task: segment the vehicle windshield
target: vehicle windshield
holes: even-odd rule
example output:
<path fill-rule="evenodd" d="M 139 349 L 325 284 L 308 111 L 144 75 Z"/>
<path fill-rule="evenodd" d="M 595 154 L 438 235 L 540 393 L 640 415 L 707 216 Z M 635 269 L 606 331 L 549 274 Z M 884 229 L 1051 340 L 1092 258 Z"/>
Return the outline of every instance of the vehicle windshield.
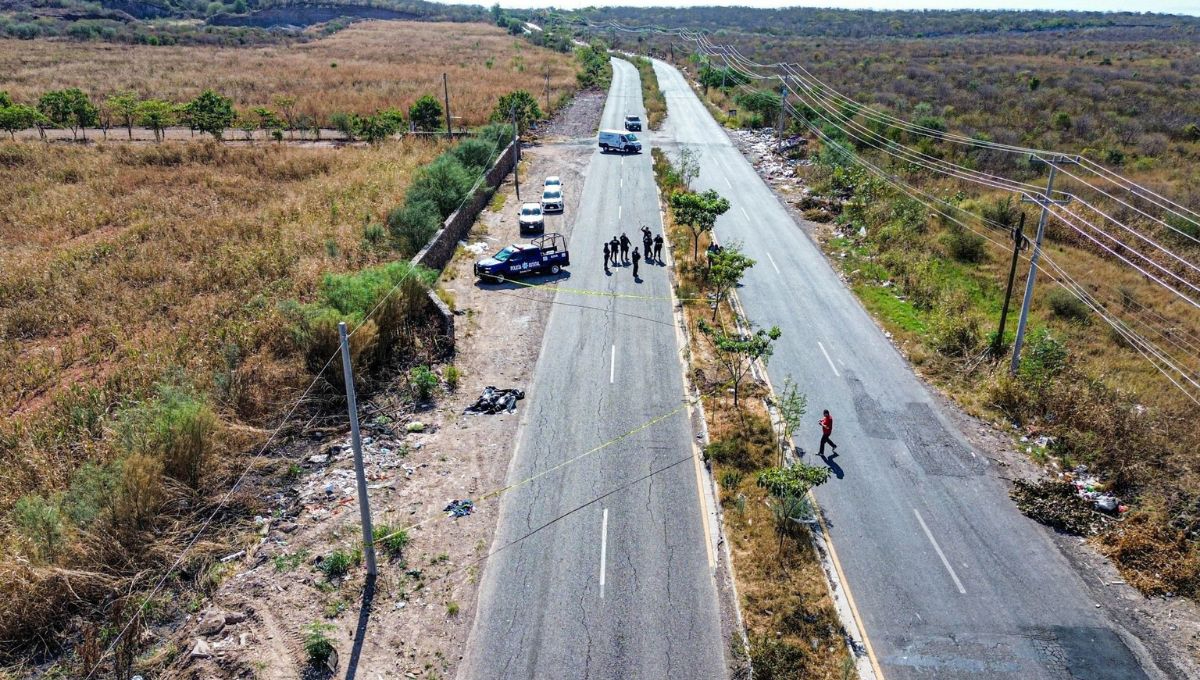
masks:
<path fill-rule="evenodd" d="M 627 141 L 638 141 L 636 135 L 632 134 L 628 134 L 624 137 L 626 137 Z"/>
<path fill-rule="evenodd" d="M 524 216 L 534 216 L 539 215 L 541 211 L 539 206 L 530 206 L 522 208 L 521 214 Z"/>
<path fill-rule="evenodd" d="M 556 189 L 551 189 L 544 192 L 544 198 L 551 199 L 560 198 L 560 192 Z"/>
<path fill-rule="evenodd" d="M 639 116 L 631 115 L 626 117 L 626 121 L 634 122 L 639 120 Z"/>
<path fill-rule="evenodd" d="M 516 252 L 517 252 L 515 248 L 509 246 L 494 255 L 492 258 L 499 262 L 505 262 Z"/>

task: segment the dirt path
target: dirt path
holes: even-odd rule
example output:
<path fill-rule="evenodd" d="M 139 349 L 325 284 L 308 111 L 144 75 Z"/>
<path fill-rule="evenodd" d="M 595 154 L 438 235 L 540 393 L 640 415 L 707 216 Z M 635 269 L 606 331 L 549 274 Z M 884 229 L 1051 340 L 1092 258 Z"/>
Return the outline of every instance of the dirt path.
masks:
<path fill-rule="evenodd" d="M 275 516 L 265 518 L 246 553 L 208 602 L 171 637 L 181 654 L 165 676 L 196 679 L 217 677 L 292 678 L 300 677 L 445 678 L 454 676 L 475 614 L 478 577 L 491 546 L 501 497 L 484 495 L 503 486 L 524 405 L 521 401 L 513 414 L 463 415 L 485 386 L 524 388 L 538 358 L 552 294 L 507 286 L 478 285 L 470 269 L 477 258 L 518 240 L 515 188 L 510 181 L 481 215 L 467 243 L 444 273 L 440 284 L 452 297 L 457 317 L 455 366 L 461 373 L 456 390 L 440 393 L 431 404 L 415 406 L 403 398 L 405 387 L 397 383 L 362 408 L 365 464 L 375 527 L 408 528 L 409 543 L 398 558 L 379 555 L 379 577 L 369 606 L 364 606 L 364 567 L 352 566 L 344 578 L 328 578 L 320 569 L 338 548 L 352 555 L 361 540 L 347 431 L 292 452 L 304 469 L 292 487 L 279 493 Z M 526 151 L 520 170 L 522 197 L 540 196 L 541 179 L 550 174 L 562 176 L 568 200 L 564 216 L 549 216 L 546 229 L 569 235 L 591 147 L 569 133 L 593 135 L 605 98 L 586 92 Z M 336 672 L 319 672 L 307 665 L 303 630 L 314 623 L 323 626 L 337 653 Z M 440 511 L 451 499 L 475 499 L 474 513 L 453 520 Z M 406 432 L 413 421 L 423 424 L 422 432 Z"/>

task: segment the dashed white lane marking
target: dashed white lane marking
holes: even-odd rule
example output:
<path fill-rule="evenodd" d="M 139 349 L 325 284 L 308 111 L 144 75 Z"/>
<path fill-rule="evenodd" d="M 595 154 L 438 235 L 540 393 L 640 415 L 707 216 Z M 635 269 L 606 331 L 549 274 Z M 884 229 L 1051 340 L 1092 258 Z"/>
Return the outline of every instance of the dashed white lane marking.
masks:
<path fill-rule="evenodd" d="M 744 207 L 740 207 L 740 209 L 747 221 L 750 221 L 750 218 L 747 212 Z"/>
<path fill-rule="evenodd" d="M 615 344 L 611 347 L 610 362 L 610 384 L 614 384 L 615 374 Z"/>
<path fill-rule="evenodd" d="M 733 189 L 733 186 L 728 177 L 729 176 L 724 176 L 724 178 L 726 182 L 730 189 Z"/>
<path fill-rule="evenodd" d="M 618 219 L 620 219 L 622 214 L 622 206 L 619 205 L 618 208 Z"/>
<path fill-rule="evenodd" d="M 769 252 L 766 254 L 772 266 L 778 274 L 781 272 Z"/>
<path fill-rule="evenodd" d="M 960 594 L 966 595 L 966 591 L 962 583 L 954 570 L 937 542 L 917 509 L 913 508 L 913 511 L 925 534 L 933 546 L 939 557 L 952 578 Z"/>
<path fill-rule="evenodd" d="M 839 372 L 827 351 L 822 343 L 818 340 L 818 344 L 821 350 L 827 361 L 837 377 L 841 377 Z"/>
<path fill-rule="evenodd" d="M 602 523 L 601 542 L 600 569 L 599 576 L 600 598 L 604 598 L 606 575 L 605 576 L 606 566 L 607 525 L 608 515 L 608 511 L 606 507 L 603 511 Z"/>

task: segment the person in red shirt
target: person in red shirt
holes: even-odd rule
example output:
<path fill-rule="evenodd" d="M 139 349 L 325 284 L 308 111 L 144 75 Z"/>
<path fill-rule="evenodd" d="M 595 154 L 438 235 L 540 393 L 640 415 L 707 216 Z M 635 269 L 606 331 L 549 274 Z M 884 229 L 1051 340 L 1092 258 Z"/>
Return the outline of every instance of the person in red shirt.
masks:
<path fill-rule="evenodd" d="M 822 430 L 822 436 L 820 441 L 819 456 L 824 456 L 824 448 L 827 443 L 831 446 L 836 455 L 837 446 L 830 438 L 833 427 L 833 418 L 827 409 L 823 411 L 823 417 L 819 420 Z"/>

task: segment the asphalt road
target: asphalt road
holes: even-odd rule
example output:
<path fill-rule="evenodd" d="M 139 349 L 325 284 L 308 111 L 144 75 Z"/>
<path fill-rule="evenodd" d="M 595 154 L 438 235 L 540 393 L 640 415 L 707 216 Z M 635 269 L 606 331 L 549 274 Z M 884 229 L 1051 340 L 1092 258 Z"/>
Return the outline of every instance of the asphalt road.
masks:
<path fill-rule="evenodd" d="M 523 424 L 509 473 L 509 484 L 554 470 L 504 495 L 494 549 L 504 548 L 487 561 L 481 585 L 480 605 L 458 676 L 471 679 L 528 678 L 720 678 L 725 672 L 717 595 L 706 544 L 687 411 L 680 409 L 684 396 L 666 267 L 641 262 L 639 282 L 629 266 L 603 270 L 602 243 L 623 231 L 641 248 L 641 224 L 659 230 L 658 206 L 648 145 L 642 155 L 593 154 L 583 187 L 565 186 L 566 192 L 583 191 L 569 242 L 572 264 L 559 286 L 643 296 L 654 299 L 615 298 L 559 292 L 547 323 L 542 350 L 524 404 Z M 617 60 L 602 125 L 620 130 L 626 112 L 643 114 L 638 74 L 631 64 Z M 665 414 L 673 415 L 573 462 L 566 463 Z"/>
<path fill-rule="evenodd" d="M 973 453 L 916 376 L 840 280 L 817 249 L 718 126 L 675 68 L 657 61 L 654 66 L 670 112 L 661 138 L 697 150 L 702 170 L 694 188 L 716 190 L 731 200 L 732 209 L 719 219 L 716 229 L 720 242 L 741 241 L 747 254 L 759 262 L 747 275 L 739 296 L 751 321 L 764 326 L 777 325 L 784 331 L 767 371 L 777 386 L 790 374 L 808 396 L 809 412 L 797 438 L 809 464 L 826 465 L 816 454 L 821 408 L 833 412 L 838 455 L 829 460 L 836 476 L 816 492 L 873 650 L 886 678 L 1044 678 L 1131 679 L 1148 677 L 1124 641 L 1133 639 L 1105 620 L 1078 576 L 1041 527 L 1019 514 L 985 459 Z"/>

